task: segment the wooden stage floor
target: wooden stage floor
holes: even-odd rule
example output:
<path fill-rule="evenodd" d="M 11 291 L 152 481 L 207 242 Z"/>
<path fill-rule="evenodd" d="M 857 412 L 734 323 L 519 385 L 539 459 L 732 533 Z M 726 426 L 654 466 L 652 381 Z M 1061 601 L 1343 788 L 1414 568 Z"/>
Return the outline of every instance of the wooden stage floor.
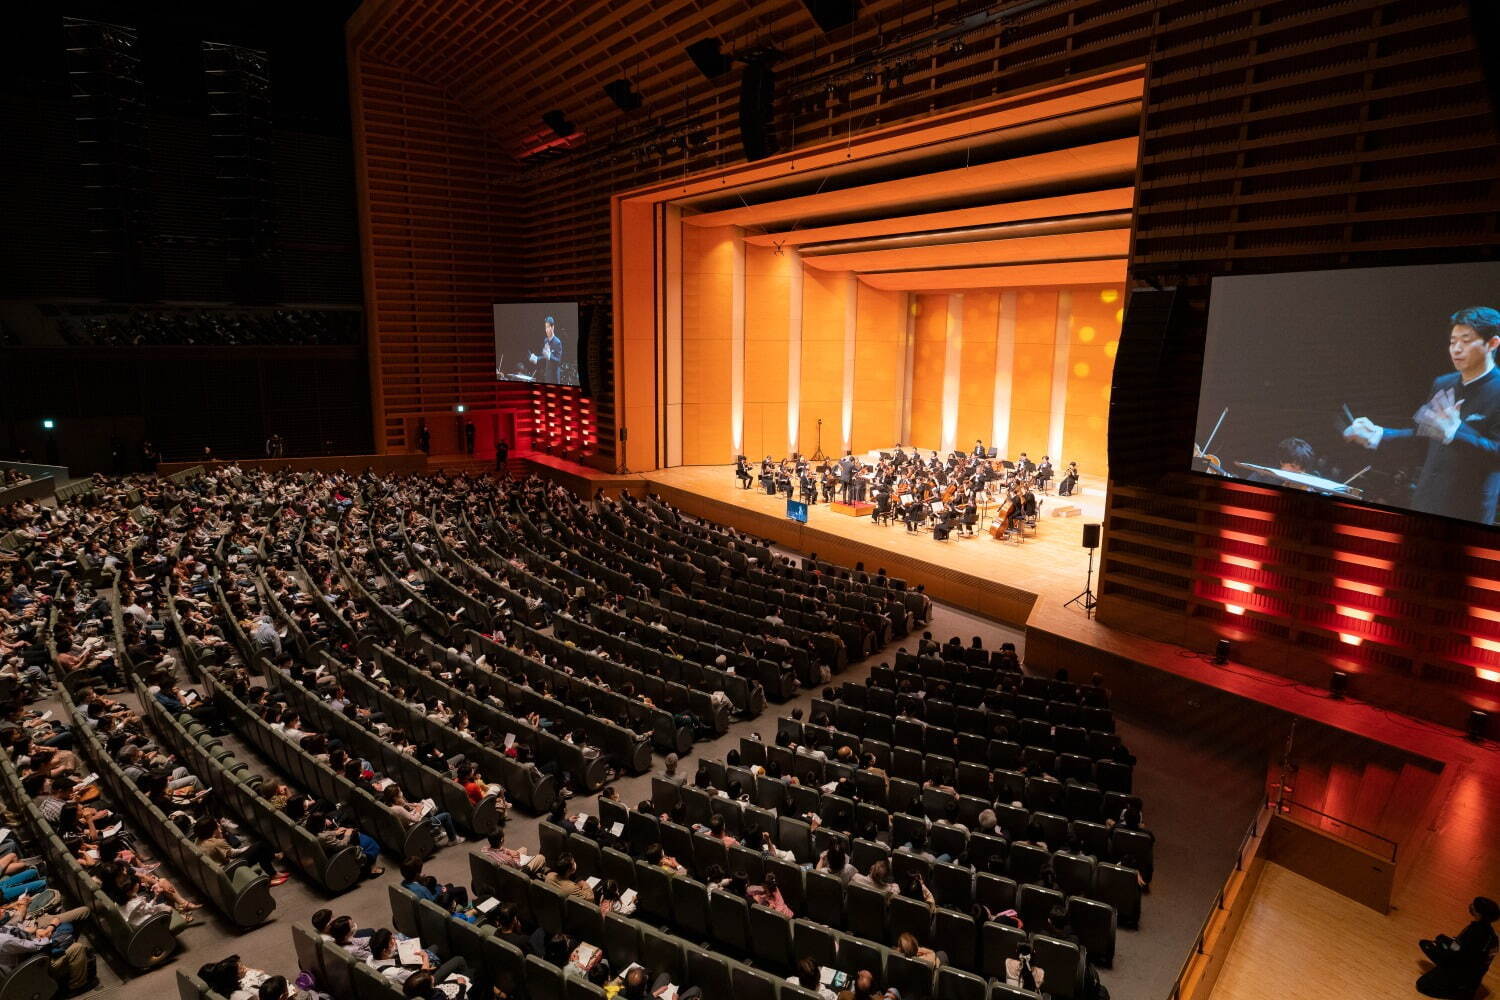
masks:
<path fill-rule="evenodd" d="M 785 519 L 785 498 L 739 488 L 732 465 L 680 467 L 643 474 L 652 489 L 673 502 L 686 502 L 683 493 L 693 495 L 691 509 L 714 508 L 703 513 L 803 552 L 816 552 L 828 561 L 849 565 L 862 561 L 870 573 L 883 566 L 892 574 L 925 584 L 931 596 L 1019 627 L 1025 626 L 1034 602 L 1064 604 L 1084 589 L 1089 554 L 1081 545 L 1082 524 L 1099 522 L 1104 514 L 1104 482 L 1084 478 L 1082 495 L 1059 497 L 1054 493 L 1041 495 L 1041 513 L 1035 534 L 1018 543 L 996 540 L 980 529 L 974 537 L 960 537 L 956 532 L 946 541 L 935 541 L 929 529 L 909 534 L 903 524 L 875 525 L 869 516 L 854 517 L 836 513 L 823 503 L 811 508 L 807 526 Z M 1082 508 L 1081 516 L 1051 516 L 1063 504 Z"/>

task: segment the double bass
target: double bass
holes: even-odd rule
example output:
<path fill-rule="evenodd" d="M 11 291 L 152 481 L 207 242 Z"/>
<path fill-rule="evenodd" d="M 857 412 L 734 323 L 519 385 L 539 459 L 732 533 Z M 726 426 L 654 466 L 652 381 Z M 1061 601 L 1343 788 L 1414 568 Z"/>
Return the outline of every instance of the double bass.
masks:
<path fill-rule="evenodd" d="M 1007 491 L 994 515 L 994 519 L 988 530 L 991 537 L 997 540 L 1004 538 L 1007 526 L 1016 507 L 1018 501 L 1013 492 Z"/>

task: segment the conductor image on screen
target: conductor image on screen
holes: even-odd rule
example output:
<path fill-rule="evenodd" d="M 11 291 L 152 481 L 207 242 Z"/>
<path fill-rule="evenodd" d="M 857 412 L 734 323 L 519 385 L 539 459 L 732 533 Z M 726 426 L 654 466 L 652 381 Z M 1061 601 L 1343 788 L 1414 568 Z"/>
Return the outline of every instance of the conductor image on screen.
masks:
<path fill-rule="evenodd" d="M 578 348 L 578 304 L 574 302 L 547 303 L 496 303 L 493 307 L 497 380 L 580 386 Z"/>
<path fill-rule="evenodd" d="M 1492 525 L 1500 502 L 1500 372 L 1495 371 L 1500 342 L 1500 264 L 1484 263 L 1342 270 L 1214 279 L 1211 292 L 1208 331 L 1192 461 L 1196 471 Z"/>

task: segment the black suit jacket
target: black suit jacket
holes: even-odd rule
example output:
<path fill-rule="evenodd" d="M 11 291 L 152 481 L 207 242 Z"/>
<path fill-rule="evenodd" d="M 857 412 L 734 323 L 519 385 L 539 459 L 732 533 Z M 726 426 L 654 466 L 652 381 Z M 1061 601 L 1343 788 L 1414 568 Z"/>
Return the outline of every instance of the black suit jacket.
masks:
<path fill-rule="evenodd" d="M 1463 421 L 1450 443 L 1428 438 L 1427 451 L 1413 498 L 1413 506 L 1421 511 L 1489 524 L 1493 522 L 1500 497 L 1500 370 L 1494 370 L 1464 386 L 1457 371 L 1435 378 L 1428 396 L 1449 388 L 1461 402 L 1460 412 Z M 1381 443 L 1419 437 L 1415 428 L 1384 428 Z"/>

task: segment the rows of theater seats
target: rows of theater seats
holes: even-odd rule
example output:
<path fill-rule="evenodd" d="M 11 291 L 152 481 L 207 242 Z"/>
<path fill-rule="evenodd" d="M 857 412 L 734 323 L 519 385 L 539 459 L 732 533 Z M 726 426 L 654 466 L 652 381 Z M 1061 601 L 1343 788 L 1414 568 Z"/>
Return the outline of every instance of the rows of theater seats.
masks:
<path fill-rule="evenodd" d="M 374 561 L 375 571 L 359 576 L 341 565 L 307 573 L 317 547 L 307 537 L 308 528 L 339 523 L 338 511 L 317 502 L 307 503 L 307 517 L 274 517 L 268 508 L 242 505 L 265 518 L 254 554 L 227 559 L 223 536 L 216 545 L 180 544 L 175 555 L 208 559 L 214 570 L 200 593 L 213 603 L 225 642 L 223 653 L 198 656 L 203 651 L 185 642 L 184 662 L 234 730 L 299 791 L 342 803 L 390 854 L 421 857 L 432 849 L 426 824 L 403 824 L 390 810 L 275 729 L 235 688 L 237 670 L 248 667 L 317 730 L 339 736 L 404 785 L 452 804 L 460 827 L 480 835 L 494 828 L 476 812 L 463 814 L 452 777 L 422 772 L 419 763 L 382 747 L 374 732 L 320 706 L 321 690 L 311 673 L 320 669 L 338 679 L 355 703 L 387 713 L 404 729 L 416 730 L 424 724 L 418 712 L 403 713 L 361 680 L 341 648 L 375 660 L 405 684 L 446 699 L 463 693 L 452 681 L 480 681 L 507 705 L 550 706 L 560 719 L 579 695 L 598 699 L 613 661 L 592 652 L 612 636 L 590 624 L 589 600 L 607 592 L 601 580 L 643 588 L 603 617 L 616 625 L 619 614 L 651 619 L 649 627 L 659 636 L 663 625 L 697 670 L 663 683 L 663 701 L 674 694 L 665 685 L 676 684 L 688 696 L 725 693 L 725 664 L 731 652 L 745 665 L 726 676 L 743 680 L 748 669 L 770 665 L 764 679 L 785 680 L 782 667 L 793 670 L 795 684 L 818 680 L 814 666 L 836 671 L 887 638 L 903 634 L 930 614 L 930 601 L 898 582 L 827 566 L 797 567 L 730 531 L 693 521 L 654 501 L 635 503 L 605 512 L 642 542 L 633 553 L 589 537 L 577 515 L 579 504 L 535 487 L 525 496 L 491 496 L 488 504 L 441 512 L 434 502 L 429 521 L 408 533 L 387 487 L 375 480 L 359 484 L 362 503 L 397 527 L 401 563 Z M 755 996 L 806 996 L 777 977 L 791 969 L 791 958 L 812 953 L 831 968 L 865 969 L 908 986 L 903 995 L 1012 996 L 1003 985 L 985 981 L 1003 973 L 1019 939 L 1013 927 L 977 920 L 960 910 L 958 879 L 947 862 L 925 862 L 920 850 L 903 851 L 897 837 L 914 828 L 901 783 L 918 780 L 908 757 L 888 749 L 881 759 L 879 712 L 848 685 L 830 711 L 862 753 L 874 753 L 891 772 L 894 796 L 882 805 L 866 792 L 844 812 L 836 796 L 820 795 L 816 802 L 829 824 L 804 832 L 797 817 L 814 785 L 791 785 L 766 775 L 720 774 L 706 762 L 711 787 L 727 790 L 732 779 L 753 804 L 709 803 L 701 789 L 676 788 L 677 801 L 655 803 L 708 823 L 716 815 L 736 832 L 770 834 L 771 843 L 808 863 L 838 825 L 858 865 L 884 859 L 902 874 L 924 867 L 947 903 L 923 918 L 900 896 L 881 907 L 834 895 L 820 875 L 755 853 L 725 851 L 723 859 L 759 878 L 781 865 L 783 891 L 810 909 L 781 928 L 758 910 L 685 874 L 664 885 L 627 853 L 602 845 L 592 853 L 570 832 L 561 833 L 585 875 L 606 871 L 641 894 L 641 912 L 662 922 L 662 929 L 568 903 L 552 908 L 542 883 L 527 878 L 524 893 L 511 872 L 490 882 L 543 926 L 570 927 L 604 942 L 613 958 L 650 954 L 652 968 L 670 968 L 678 982 Z M 332 852 L 256 804 L 262 783 L 190 715 L 147 712 L 157 730 L 179 752 L 194 755 L 194 768 L 222 797 L 223 804 L 259 836 L 276 845 L 305 876 L 334 892 L 360 868 L 350 851 Z M 1127 906 L 1119 906 L 1105 920 L 1095 912 L 1109 907 L 1084 891 L 1049 896 L 1048 889 L 993 871 L 976 872 L 969 887 L 971 902 L 1015 908 L 1033 917 L 1063 898 L 1088 949 L 1103 964 L 1112 952 L 1115 912 L 1130 920 Z M 773 644 L 748 653 L 710 640 L 718 626 L 752 601 L 782 621 L 754 624 L 760 633 L 806 642 L 800 673 L 791 655 L 778 662 Z M 686 828 L 634 810 L 624 819 L 638 854 L 645 819 L 656 821 L 655 843 L 671 843 L 690 871 L 701 872 L 717 862 L 712 846 Z M 1085 948 L 1034 933 L 1038 961 L 1048 969 L 1049 993 L 1071 996 L 1070 983 L 1082 983 Z M 935 978 L 890 950 L 899 927 L 925 940 L 953 941 L 952 960 Z M 700 713 L 707 732 L 618 725 L 616 733 L 643 735 L 664 750 L 688 750 L 693 738 L 724 731 L 728 716 Z M 529 957 L 513 965 L 534 996 L 595 996 Z M 240 625 L 252 611 L 270 614 L 295 662 L 289 668 L 268 663 L 267 651 Z M 668 614 L 645 597 L 651 580 L 681 580 L 688 604 Z M 338 963 L 325 944 L 299 938 L 299 959 L 314 963 L 340 985 Z M 556 798 L 537 794 L 537 784 L 504 782 L 512 800 L 521 809 L 548 811 Z M 931 777 L 973 789 L 971 765 L 990 762 L 957 755 L 946 772 L 939 760 Z M 642 743 L 621 739 L 609 755 L 621 772 L 640 773 Z M 426 944 L 458 949 L 467 932 L 454 923 L 421 929 Z M 471 559 L 462 560 L 432 528 L 442 516 L 459 529 Z M 483 749 L 434 727 L 421 734 L 450 754 Z M 651 663 L 655 672 L 672 666 L 666 650 L 639 643 L 615 647 L 616 655 L 663 654 Z M 757 707 L 749 690 L 732 699 L 732 713 L 752 717 Z M 798 614 L 817 626 L 843 615 L 842 627 L 814 633 L 791 623 Z M 838 751 L 799 723 L 796 743 Z M 1030 852 L 1012 843 L 1006 861 L 1020 874 Z M 608 674 L 608 684 L 652 681 L 655 673 Z M 545 823 L 543 850 L 564 850 L 554 841 L 562 828 Z M 714 938 L 723 954 L 711 958 L 690 943 Z M 173 592 L 166 603 L 176 630 L 186 638 Z M 1044 808 L 1026 812 L 1027 825 L 1054 821 Z M 327 487 L 327 480 L 305 478 L 309 500 Z M 539 627 L 552 622 L 574 645 L 546 635 Z M 933 799 L 930 819 L 947 816 L 948 806 Z M 548 594 L 542 606 L 527 605 L 527 591 Z M 869 822 L 884 840 L 854 836 Z M 372 517 L 363 540 L 374 544 L 379 523 Z M 469 616 L 490 615 L 461 630 L 451 627 Z M 766 744 L 763 767 L 785 748 Z M 393 615 L 394 598 L 406 595 L 409 609 Z M 576 674 L 598 679 L 592 692 L 571 685 L 585 683 Z M 416 570 L 417 586 L 399 578 L 403 568 Z M 740 744 L 745 765 L 760 745 Z M 175 507 L 157 512 L 165 521 L 184 515 Z M 779 730 L 792 740 L 794 720 L 783 720 Z M 796 773 L 802 754 L 792 753 L 787 773 Z M 969 818 L 963 795 L 954 795 L 961 817 Z M 223 481 L 206 481 L 209 495 L 221 492 Z M 1081 872 L 1068 871 L 1071 888 L 1080 888 Z M 349 988 L 369 978 L 351 969 Z M 597 776 L 586 777 L 580 790 L 598 788 Z M 547 762 L 558 761 L 559 748 L 543 751 Z M 484 859 L 474 858 L 477 891 Z M 1002 812 L 1009 804 L 993 798 L 987 804 Z M 600 819 L 616 804 L 601 799 Z M 795 689 L 760 687 L 788 697 Z M 1087 890 L 1105 884 L 1090 873 Z M 900 669 L 901 675 L 929 676 L 920 670 Z M 832 780 L 831 760 L 818 776 Z M 487 634 L 505 632 L 504 646 Z M 1010 830 L 1019 820 L 1004 812 Z M 462 942 L 467 949 L 484 947 L 476 941 Z M 1040 743 L 1022 745 L 1023 757 Z"/>

